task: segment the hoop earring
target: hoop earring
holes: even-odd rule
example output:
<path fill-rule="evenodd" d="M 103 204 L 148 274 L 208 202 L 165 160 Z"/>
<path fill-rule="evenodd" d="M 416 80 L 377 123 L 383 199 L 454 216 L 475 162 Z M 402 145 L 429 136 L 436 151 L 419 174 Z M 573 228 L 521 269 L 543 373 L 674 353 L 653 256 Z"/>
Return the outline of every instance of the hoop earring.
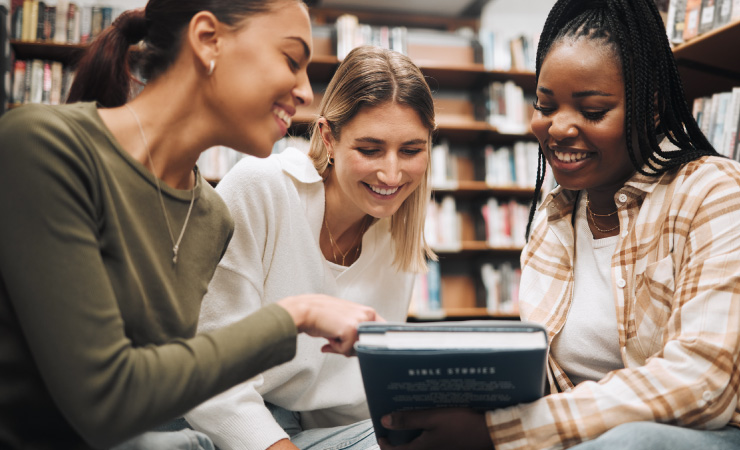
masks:
<path fill-rule="evenodd" d="M 213 74 L 215 67 L 215 61 L 213 58 L 211 61 L 210 59 L 209 67 L 207 73 L 208 76 L 210 76 Z"/>
<path fill-rule="evenodd" d="M 328 165 L 330 165 L 330 166 L 334 164 L 334 159 L 331 153 L 328 153 Z"/>

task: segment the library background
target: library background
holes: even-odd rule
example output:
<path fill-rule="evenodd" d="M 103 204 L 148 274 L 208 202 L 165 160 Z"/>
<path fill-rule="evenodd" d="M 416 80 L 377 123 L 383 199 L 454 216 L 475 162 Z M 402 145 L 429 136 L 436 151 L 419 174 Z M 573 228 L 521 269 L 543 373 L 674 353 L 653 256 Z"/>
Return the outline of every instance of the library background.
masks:
<path fill-rule="evenodd" d="M 522 250 L 529 205 L 533 195 L 538 146 L 529 126 L 535 87 L 534 61 L 539 31 L 554 0 L 308 0 L 313 26 L 314 56 L 308 70 L 316 97 L 313 105 L 299 110 L 288 137 L 275 144 L 275 153 L 289 146 L 307 147 L 306 134 L 322 94 L 342 58 L 356 45 L 369 44 L 385 46 L 409 55 L 425 74 L 434 93 L 438 128 L 432 151 L 432 175 L 433 195 L 425 227 L 426 238 L 440 257 L 427 274 L 418 277 L 409 317 L 413 320 L 518 318 L 519 256 Z M 147 0 L 0 0 L 0 114 L 28 102 L 62 104 L 74 75 L 75 62 L 92 39 L 124 10 L 144 6 Z M 740 159 L 740 59 L 732 56 L 740 43 L 740 0 L 655 0 L 665 19 L 667 36 L 672 43 L 689 104 L 693 105 L 695 118 L 716 149 L 730 158 Z M 230 149 L 218 147 L 204 151 L 199 163 L 202 174 L 214 184 L 243 156 Z M 546 180 L 545 191 L 554 186 L 552 180 Z"/>

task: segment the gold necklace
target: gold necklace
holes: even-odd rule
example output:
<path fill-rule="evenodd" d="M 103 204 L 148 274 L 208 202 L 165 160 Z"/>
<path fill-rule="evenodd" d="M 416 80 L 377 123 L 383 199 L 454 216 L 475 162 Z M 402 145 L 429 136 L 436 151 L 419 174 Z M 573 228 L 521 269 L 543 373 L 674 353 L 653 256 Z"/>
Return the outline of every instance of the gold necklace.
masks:
<path fill-rule="evenodd" d="M 353 241 L 353 245 L 349 247 L 346 252 L 342 252 L 340 248 L 336 242 L 333 237 L 327 221 L 325 216 L 324 224 L 327 230 L 330 242 L 330 246 L 334 262 L 337 263 L 338 259 L 334 250 L 336 249 L 342 257 L 342 261 L 341 265 L 345 267 L 345 262 L 347 254 L 351 251 L 352 248 L 355 248 L 355 259 L 358 256 L 361 245 L 355 245 L 359 237 L 364 234 L 365 222 L 361 225 L 360 231 L 357 235 Z"/>
<path fill-rule="evenodd" d="M 607 229 L 603 229 L 598 226 L 596 222 L 595 216 L 602 217 L 608 217 L 612 216 L 618 212 L 618 209 L 608 214 L 596 214 L 591 210 L 589 200 L 586 196 L 586 204 L 588 216 L 590 217 L 592 223 L 597 230 L 603 233 L 607 233 L 615 230 L 620 227 L 618 222 L 616 226 Z"/>
<path fill-rule="evenodd" d="M 138 126 L 144 145 L 152 171 L 155 177 L 156 185 L 161 208 L 165 220 L 172 245 L 173 257 L 172 261 L 176 264 L 178 255 L 179 247 L 185 232 L 193 207 L 195 195 L 195 188 L 193 188 L 189 208 L 182 228 L 176 243 L 171 228 L 169 217 L 164 204 L 159 178 L 156 176 L 156 170 L 151 156 L 147 140 L 138 116 L 129 104 L 124 104 L 133 116 Z"/>

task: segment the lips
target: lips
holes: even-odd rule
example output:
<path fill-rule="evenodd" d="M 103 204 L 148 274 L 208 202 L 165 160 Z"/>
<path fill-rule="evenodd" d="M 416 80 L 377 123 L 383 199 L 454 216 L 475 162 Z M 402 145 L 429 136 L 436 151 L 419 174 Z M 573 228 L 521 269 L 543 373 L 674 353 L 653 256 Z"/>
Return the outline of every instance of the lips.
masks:
<path fill-rule="evenodd" d="M 386 196 L 394 194 L 398 191 L 399 187 L 394 187 L 382 188 L 371 185 L 368 185 L 372 191 L 378 194 Z"/>
<path fill-rule="evenodd" d="M 571 152 L 553 151 L 553 156 L 558 160 L 562 162 L 567 163 L 577 162 L 582 160 L 588 158 L 588 153 L 584 152 Z"/>
<path fill-rule="evenodd" d="M 279 107 L 274 107 L 272 111 L 281 121 L 285 124 L 286 128 L 289 128 L 292 122 L 292 118 L 290 113 Z"/>

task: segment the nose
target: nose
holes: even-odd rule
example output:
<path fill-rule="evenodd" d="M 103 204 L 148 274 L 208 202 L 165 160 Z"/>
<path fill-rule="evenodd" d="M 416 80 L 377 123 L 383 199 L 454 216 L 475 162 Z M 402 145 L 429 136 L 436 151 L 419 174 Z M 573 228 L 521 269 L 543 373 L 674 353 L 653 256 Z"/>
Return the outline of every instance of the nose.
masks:
<path fill-rule="evenodd" d="M 559 111 L 552 114 L 551 119 L 551 124 L 548 131 L 552 138 L 558 141 L 576 137 L 578 134 L 578 129 L 572 113 L 565 111 Z"/>
<path fill-rule="evenodd" d="M 397 186 L 401 184 L 402 176 L 402 171 L 400 162 L 395 152 L 389 151 L 386 157 L 382 159 L 382 164 L 378 173 L 378 180 L 388 186 Z"/>
<path fill-rule="evenodd" d="M 296 106 L 308 106 L 312 103 L 314 98 L 312 89 L 306 70 L 302 70 L 297 83 L 293 91 L 293 95 L 296 100 Z"/>

